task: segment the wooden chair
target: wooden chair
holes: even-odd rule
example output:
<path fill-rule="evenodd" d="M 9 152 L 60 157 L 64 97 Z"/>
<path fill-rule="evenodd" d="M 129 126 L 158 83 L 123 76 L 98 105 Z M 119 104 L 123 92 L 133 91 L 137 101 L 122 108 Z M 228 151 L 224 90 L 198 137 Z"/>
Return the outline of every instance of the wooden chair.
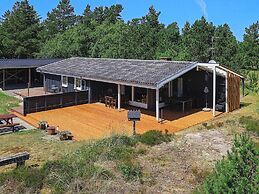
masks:
<path fill-rule="evenodd" d="M 111 108 L 112 108 L 116 109 L 117 101 L 117 99 L 116 98 L 112 98 L 111 101 Z"/>
<path fill-rule="evenodd" d="M 105 96 L 105 105 L 106 107 L 110 107 L 110 97 L 109 96 Z"/>

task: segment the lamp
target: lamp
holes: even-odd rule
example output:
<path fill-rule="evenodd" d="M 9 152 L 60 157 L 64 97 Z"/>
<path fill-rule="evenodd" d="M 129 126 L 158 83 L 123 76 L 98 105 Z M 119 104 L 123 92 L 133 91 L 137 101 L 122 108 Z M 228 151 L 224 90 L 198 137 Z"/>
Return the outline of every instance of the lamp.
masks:
<path fill-rule="evenodd" d="M 209 90 L 207 86 L 206 85 L 203 92 L 205 93 L 206 103 L 206 107 L 202 109 L 203 111 L 207 112 L 211 110 L 212 109 L 208 108 L 208 102 L 207 95 L 209 92 Z"/>

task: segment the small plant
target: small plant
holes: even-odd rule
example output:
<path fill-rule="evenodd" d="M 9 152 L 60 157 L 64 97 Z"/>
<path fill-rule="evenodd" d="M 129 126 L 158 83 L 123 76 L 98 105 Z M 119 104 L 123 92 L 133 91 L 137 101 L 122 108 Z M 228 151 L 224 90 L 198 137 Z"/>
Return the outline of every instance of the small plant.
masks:
<path fill-rule="evenodd" d="M 152 131 L 148 131 L 143 134 L 138 136 L 137 139 L 140 142 L 144 144 L 152 146 L 160 144 L 164 142 L 170 142 L 172 139 L 172 135 L 168 134 L 164 134 L 160 131 L 154 130 L 150 130 Z"/>
<path fill-rule="evenodd" d="M 142 172 L 140 166 L 136 165 L 135 165 L 131 162 L 125 162 L 127 163 L 122 163 L 118 165 L 118 169 L 123 175 L 126 180 L 132 180 L 130 181 L 136 180 L 140 180 L 142 176 Z"/>
<path fill-rule="evenodd" d="M 44 130 L 46 130 L 48 126 L 49 126 L 47 121 L 43 120 L 42 120 L 38 122 L 39 128 L 39 129 Z"/>

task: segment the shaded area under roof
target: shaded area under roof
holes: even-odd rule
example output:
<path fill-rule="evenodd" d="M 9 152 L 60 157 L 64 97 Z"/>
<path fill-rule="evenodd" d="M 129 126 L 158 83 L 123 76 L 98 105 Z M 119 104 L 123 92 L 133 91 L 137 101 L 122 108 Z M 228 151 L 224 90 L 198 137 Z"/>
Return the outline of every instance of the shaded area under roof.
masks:
<path fill-rule="evenodd" d="M 115 83 L 119 83 L 127 85 L 134 84 L 141 86 L 147 86 L 155 88 L 163 81 L 171 77 L 179 74 L 187 70 L 195 67 L 197 63 L 193 62 L 172 61 L 152 60 L 145 60 L 123 59 L 110 59 L 92 58 L 75 57 L 67 59 L 37 68 L 37 71 L 44 73 L 69 76 L 74 77 L 80 77 L 86 79 L 106 82 Z"/>
<path fill-rule="evenodd" d="M 0 69 L 8 69 L 29 68 L 35 68 L 39 67 L 52 63 L 60 61 L 62 59 L 0 59 Z"/>

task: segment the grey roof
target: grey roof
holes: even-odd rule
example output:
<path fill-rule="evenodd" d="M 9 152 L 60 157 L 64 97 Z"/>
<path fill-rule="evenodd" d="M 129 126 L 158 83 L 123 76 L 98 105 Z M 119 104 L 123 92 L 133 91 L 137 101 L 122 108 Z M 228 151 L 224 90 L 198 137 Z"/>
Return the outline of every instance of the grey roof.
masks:
<path fill-rule="evenodd" d="M 75 57 L 67 59 L 37 68 L 37 71 L 44 73 L 62 75 L 76 77 L 80 77 L 85 79 L 108 82 L 113 83 L 119 83 L 127 85 L 148 86 L 151 88 L 157 88 L 160 83 L 167 79 L 183 72 L 187 70 L 195 67 L 196 63 L 194 62 L 167 61 L 155 60 L 145 60 L 123 59 L 112 59 L 90 58 Z"/>
<path fill-rule="evenodd" d="M 0 69 L 21 68 L 35 68 L 52 63 L 62 60 L 60 59 L 0 59 Z"/>

